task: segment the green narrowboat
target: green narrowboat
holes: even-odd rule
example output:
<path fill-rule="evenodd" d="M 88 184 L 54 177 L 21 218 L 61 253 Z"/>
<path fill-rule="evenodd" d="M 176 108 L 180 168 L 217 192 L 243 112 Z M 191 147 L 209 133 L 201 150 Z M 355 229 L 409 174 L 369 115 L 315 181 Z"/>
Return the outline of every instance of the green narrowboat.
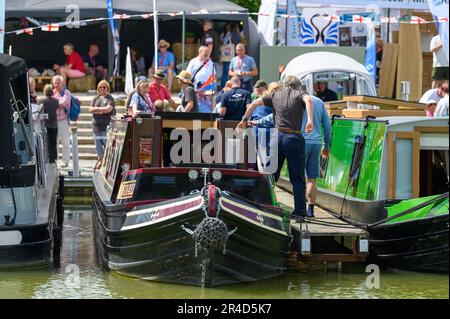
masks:
<path fill-rule="evenodd" d="M 370 255 L 369 262 L 384 266 L 413 270 L 448 272 L 448 240 L 449 214 L 448 209 L 449 153 L 448 118 L 405 117 L 405 116 L 358 119 L 340 118 L 333 116 L 332 121 L 332 139 L 329 159 L 321 163 L 321 177 L 318 181 L 319 191 L 317 205 L 348 222 L 366 228 L 370 235 Z"/>

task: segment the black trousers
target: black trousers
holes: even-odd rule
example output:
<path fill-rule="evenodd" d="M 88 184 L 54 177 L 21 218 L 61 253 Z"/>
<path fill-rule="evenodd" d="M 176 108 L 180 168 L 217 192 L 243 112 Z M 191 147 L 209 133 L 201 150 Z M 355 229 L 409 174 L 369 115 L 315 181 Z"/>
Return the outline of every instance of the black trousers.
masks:
<path fill-rule="evenodd" d="M 48 143 L 49 161 L 50 163 L 54 163 L 57 159 L 57 154 L 58 156 L 57 149 L 57 141 L 58 129 L 56 128 L 48 128 L 47 126 L 47 139 Z"/>

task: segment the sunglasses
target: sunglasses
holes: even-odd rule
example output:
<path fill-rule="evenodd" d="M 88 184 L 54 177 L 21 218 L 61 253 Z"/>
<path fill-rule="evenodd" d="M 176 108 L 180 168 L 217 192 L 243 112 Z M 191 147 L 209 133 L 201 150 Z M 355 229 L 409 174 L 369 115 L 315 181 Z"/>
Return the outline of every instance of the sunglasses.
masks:
<path fill-rule="evenodd" d="M 99 89 L 107 89 L 107 87 L 106 86 L 103 86 L 99 87 Z"/>

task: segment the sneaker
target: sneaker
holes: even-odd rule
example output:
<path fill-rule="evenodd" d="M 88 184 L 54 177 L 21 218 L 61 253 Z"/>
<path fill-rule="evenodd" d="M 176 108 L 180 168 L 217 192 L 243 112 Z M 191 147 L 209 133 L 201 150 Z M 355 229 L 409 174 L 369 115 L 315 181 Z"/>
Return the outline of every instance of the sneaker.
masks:
<path fill-rule="evenodd" d="M 314 218 L 314 205 L 308 205 L 306 213 L 306 216 L 310 218 Z"/>

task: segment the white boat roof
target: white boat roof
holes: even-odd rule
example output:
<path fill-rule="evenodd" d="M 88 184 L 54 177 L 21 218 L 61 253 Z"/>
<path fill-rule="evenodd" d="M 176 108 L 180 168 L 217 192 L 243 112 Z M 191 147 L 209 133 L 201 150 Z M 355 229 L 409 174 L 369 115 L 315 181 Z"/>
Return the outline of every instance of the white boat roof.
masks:
<path fill-rule="evenodd" d="M 287 64 L 282 77 L 292 75 L 301 77 L 306 74 L 329 71 L 334 71 L 351 72 L 363 75 L 367 77 L 371 77 L 369 73 L 366 69 L 364 65 L 345 55 L 332 52 L 318 51 L 320 52 L 311 52 L 300 55 L 293 59 Z"/>
<path fill-rule="evenodd" d="M 425 126 L 429 127 L 438 126 L 448 126 L 449 121 L 449 117 L 441 117 L 437 118 L 421 116 L 394 116 L 392 117 L 377 117 L 377 120 L 388 121 L 388 126 L 387 124 L 388 131 L 409 131 L 414 130 L 414 126 Z"/>

